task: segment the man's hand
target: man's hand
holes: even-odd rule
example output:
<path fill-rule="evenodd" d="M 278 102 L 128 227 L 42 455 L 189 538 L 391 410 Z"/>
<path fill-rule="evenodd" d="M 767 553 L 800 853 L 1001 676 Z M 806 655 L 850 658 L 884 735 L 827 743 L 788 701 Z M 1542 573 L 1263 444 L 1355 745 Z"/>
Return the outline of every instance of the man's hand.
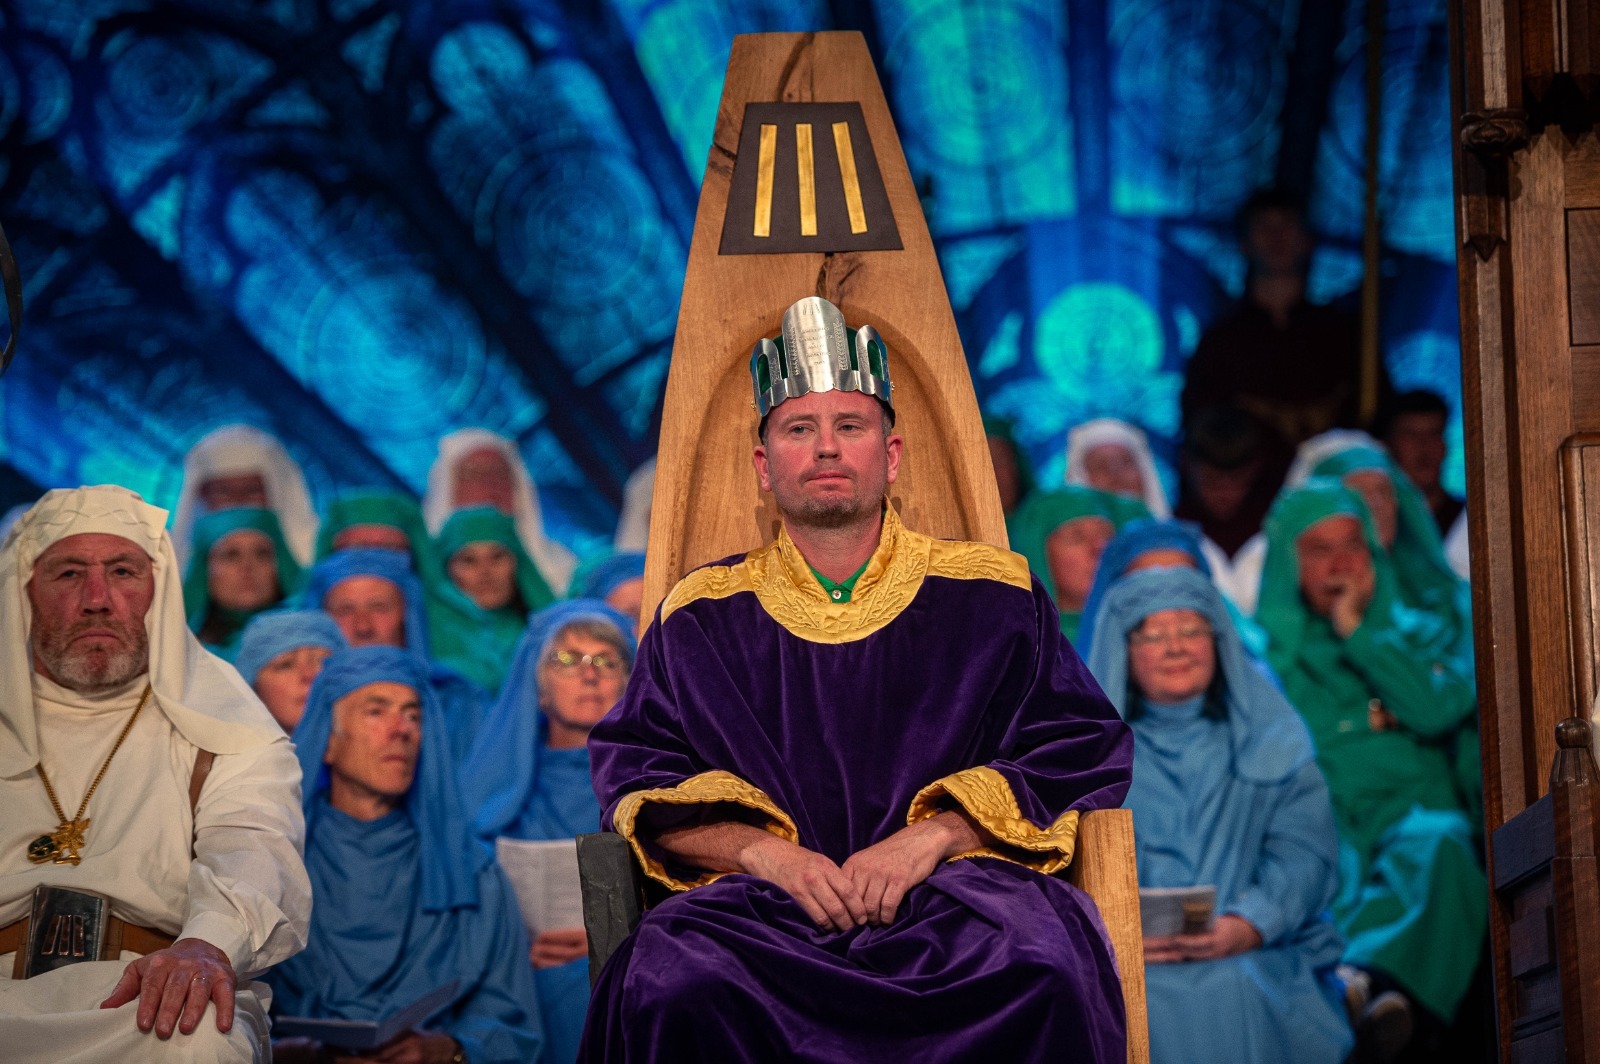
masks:
<path fill-rule="evenodd" d="M 761 832 L 759 838 L 752 838 L 742 850 L 739 863 L 747 873 L 770 882 L 787 892 L 819 926 L 844 931 L 865 922 L 866 910 L 859 892 L 850 878 L 829 858 L 766 832 Z"/>
<path fill-rule="evenodd" d="M 569 963 L 587 955 L 588 947 L 586 931 L 582 928 L 545 931 L 536 937 L 530 948 L 530 960 L 534 968 L 549 968 Z"/>
<path fill-rule="evenodd" d="M 882 926 L 892 923 L 905 893 L 927 879 L 943 860 L 981 846 L 981 836 L 961 814 L 950 810 L 902 829 L 885 839 L 854 854 L 844 863 L 842 870 L 855 886 L 865 906 L 867 922 Z"/>
<path fill-rule="evenodd" d="M 1375 593 L 1375 566 L 1369 562 L 1353 573 L 1333 600 L 1329 620 L 1337 635 L 1342 639 L 1348 639 L 1361 624 Z"/>
<path fill-rule="evenodd" d="M 232 1029 L 237 976 L 224 951 L 200 939 L 186 938 L 130 963 L 110 996 L 99 1007 L 103 1009 L 114 1009 L 139 998 L 136 1023 L 142 1032 L 154 1030 L 161 1039 L 168 1039 L 175 1028 L 185 1035 L 193 1033 L 202 1018 L 208 1002 L 215 1002 L 217 1029 L 224 1034 Z"/>
<path fill-rule="evenodd" d="M 1197 934 L 1158 937 L 1148 936 L 1144 938 L 1145 963 L 1170 963 L 1219 959 L 1243 953 L 1261 947 L 1263 939 L 1258 930 L 1245 919 L 1232 913 L 1217 918 L 1210 930 Z"/>

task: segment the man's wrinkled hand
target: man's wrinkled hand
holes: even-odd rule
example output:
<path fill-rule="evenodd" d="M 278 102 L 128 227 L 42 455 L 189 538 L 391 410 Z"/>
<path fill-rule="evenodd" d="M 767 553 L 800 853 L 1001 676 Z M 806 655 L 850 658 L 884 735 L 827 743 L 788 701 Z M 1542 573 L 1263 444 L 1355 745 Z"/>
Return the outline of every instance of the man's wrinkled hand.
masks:
<path fill-rule="evenodd" d="M 154 1029 L 159 1038 L 170 1038 L 175 1028 L 185 1035 L 193 1033 L 202 1018 L 208 1002 L 215 1002 L 217 1030 L 226 1034 L 233 1025 L 236 974 L 224 951 L 200 939 L 186 938 L 130 963 L 110 996 L 99 1007 L 103 1009 L 114 1009 L 139 998 L 136 1023 L 143 1033 Z"/>
<path fill-rule="evenodd" d="M 588 947 L 587 935 L 583 928 L 574 928 L 545 931 L 538 935 L 531 945 L 530 960 L 534 968 L 551 968 L 569 963 L 587 955 Z"/>
<path fill-rule="evenodd" d="M 865 906 L 867 922 L 882 926 L 892 922 L 906 893 L 929 877 L 944 859 L 980 845 L 979 836 L 958 813 L 943 813 L 900 830 L 887 838 L 852 855 L 843 865 L 843 871 L 855 886 Z"/>
<path fill-rule="evenodd" d="M 764 832 L 763 838 L 756 840 L 743 850 L 740 863 L 747 873 L 770 882 L 787 892 L 819 926 L 844 931 L 865 922 L 866 911 L 858 890 L 849 877 L 828 857 Z"/>

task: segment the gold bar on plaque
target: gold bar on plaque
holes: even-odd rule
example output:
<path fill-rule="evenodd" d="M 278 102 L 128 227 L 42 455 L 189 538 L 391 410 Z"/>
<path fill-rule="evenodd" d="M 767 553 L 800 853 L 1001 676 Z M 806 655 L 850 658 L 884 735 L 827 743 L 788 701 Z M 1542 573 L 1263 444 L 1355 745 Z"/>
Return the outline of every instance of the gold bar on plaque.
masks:
<path fill-rule="evenodd" d="M 777 133 L 777 126 L 772 124 L 761 124 L 760 132 L 755 212 L 753 236 L 758 237 L 769 237 L 771 232 L 772 201 Z"/>
<path fill-rule="evenodd" d="M 851 232 L 857 234 L 866 232 L 868 228 L 859 183 L 848 122 L 835 122 L 832 126 L 840 167 L 842 183 L 849 215 Z"/>
<path fill-rule="evenodd" d="M 796 124 L 800 227 L 802 236 L 817 236 L 817 222 L 812 124 Z"/>

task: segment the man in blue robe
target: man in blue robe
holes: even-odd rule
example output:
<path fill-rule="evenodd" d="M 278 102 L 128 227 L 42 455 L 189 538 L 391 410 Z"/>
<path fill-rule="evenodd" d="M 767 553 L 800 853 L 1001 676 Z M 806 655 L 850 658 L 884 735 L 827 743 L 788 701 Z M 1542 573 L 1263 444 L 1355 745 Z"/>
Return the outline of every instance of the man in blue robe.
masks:
<path fill-rule="evenodd" d="M 406 649 L 428 665 L 428 682 L 441 704 L 452 754 L 458 763 L 466 756 L 477 735 L 489 702 L 486 692 L 454 670 L 435 661 L 431 655 L 423 585 L 404 553 L 391 549 L 357 547 L 336 551 L 311 569 L 303 594 L 306 607 L 324 610 L 335 620 L 351 646 L 392 646 Z"/>
<path fill-rule="evenodd" d="M 474 842 L 457 790 L 453 760 L 439 741 L 445 726 L 420 661 L 395 647 L 367 647 L 333 654 L 316 681 L 296 735 L 307 822 L 306 858 L 315 897 L 309 944 L 294 964 L 282 964 L 270 973 L 275 1015 L 362 1020 L 381 1020 L 451 982 L 457 990 L 439 1012 L 386 1048 L 386 1059 L 511 1064 L 536 1059 L 543 1040 L 521 921 L 508 883 L 493 860 Z M 320 1046 L 280 1045 L 281 1052 L 317 1053 Z"/>
<path fill-rule="evenodd" d="M 784 520 L 775 544 L 689 573 L 657 610 L 623 701 L 590 735 L 596 789 L 612 827 L 628 839 L 647 874 L 676 893 L 649 912 L 604 968 L 595 989 L 580 1059 L 595 1061 L 720 1060 L 1123 1061 L 1127 1048 L 1122 993 L 1110 945 L 1091 899 L 1054 875 L 1071 861 L 1080 812 L 1119 805 L 1130 781 L 1131 736 L 1061 634 L 1056 609 L 1021 557 L 985 544 L 938 541 L 907 529 L 884 501 L 904 444 L 893 432 L 884 344 L 870 328 L 847 334 L 838 308 L 812 296 L 785 314 L 783 344 L 762 340 L 753 362 L 763 438 L 754 466 Z"/>

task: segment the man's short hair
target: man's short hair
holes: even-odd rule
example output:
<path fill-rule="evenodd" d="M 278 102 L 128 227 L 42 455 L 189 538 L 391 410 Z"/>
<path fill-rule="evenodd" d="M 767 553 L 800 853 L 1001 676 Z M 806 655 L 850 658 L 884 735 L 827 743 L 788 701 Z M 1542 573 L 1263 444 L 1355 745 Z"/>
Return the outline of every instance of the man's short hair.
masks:
<path fill-rule="evenodd" d="M 1447 402 L 1439 393 L 1426 389 L 1412 389 L 1394 396 L 1379 413 L 1374 425 L 1374 434 L 1382 439 L 1389 435 L 1399 417 L 1414 414 L 1438 415 L 1448 419 L 1450 411 Z"/>

